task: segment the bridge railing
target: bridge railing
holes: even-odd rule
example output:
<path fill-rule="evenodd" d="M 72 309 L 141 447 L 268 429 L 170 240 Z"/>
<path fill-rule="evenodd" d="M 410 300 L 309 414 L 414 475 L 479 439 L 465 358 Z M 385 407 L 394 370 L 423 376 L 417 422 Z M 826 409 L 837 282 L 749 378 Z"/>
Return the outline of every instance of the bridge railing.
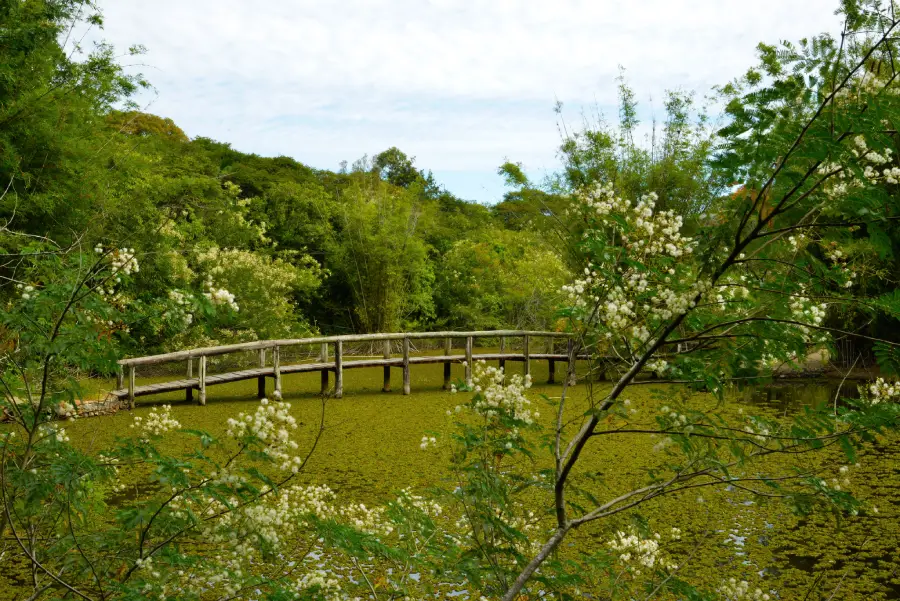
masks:
<path fill-rule="evenodd" d="M 361 334 L 259 341 L 194 349 L 120 360 L 116 394 L 127 398 L 133 407 L 135 396 L 185 389 L 187 400 L 192 400 L 194 389 L 199 390 L 199 402 L 205 405 L 207 385 L 257 378 L 259 396 L 265 396 L 267 378 L 273 378 L 275 393 L 280 396 L 282 389 L 282 374 L 289 373 L 320 371 L 323 394 L 329 388 L 329 372 L 335 372 L 334 396 L 341 397 L 343 392 L 343 369 L 382 366 L 384 371 L 384 391 L 390 391 L 391 367 L 401 367 L 403 374 L 403 394 L 410 394 L 410 364 L 444 363 L 444 387 L 450 389 L 451 363 L 465 362 L 465 381 L 471 385 L 473 360 L 498 360 L 502 368 L 507 360 L 523 361 L 525 373 L 530 374 L 531 360 L 549 360 L 550 383 L 554 381 L 556 361 L 567 361 L 569 370 L 574 369 L 573 342 L 571 333 L 521 330 L 490 330 Z M 140 387 L 136 386 L 137 367 L 186 361 L 186 379 Z M 208 375 L 208 357 L 257 351 L 257 365 L 252 368 L 218 375 Z M 345 362 L 344 343 L 383 342 L 382 358 Z M 290 347 L 319 345 L 319 354 L 315 363 L 284 365 L 281 360 L 281 350 Z M 444 355 L 410 357 L 410 341 L 423 339 L 444 340 Z M 531 338 L 568 339 L 566 353 L 532 353 Z M 480 338 L 500 339 L 500 353 L 473 354 L 474 341 Z M 521 354 L 508 352 L 507 341 L 510 337 L 523 339 Z M 465 339 L 465 355 L 452 355 L 452 340 Z M 401 357 L 393 357 L 391 342 L 401 341 Z M 196 377 L 194 371 L 195 360 L 197 364 Z"/>

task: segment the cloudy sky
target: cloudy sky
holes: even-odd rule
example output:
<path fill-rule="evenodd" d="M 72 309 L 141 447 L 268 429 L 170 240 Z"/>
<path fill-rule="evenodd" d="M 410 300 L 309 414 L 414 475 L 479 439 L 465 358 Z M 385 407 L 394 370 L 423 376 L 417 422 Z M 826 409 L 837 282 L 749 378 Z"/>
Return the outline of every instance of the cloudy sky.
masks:
<path fill-rule="evenodd" d="M 140 67 L 157 92 L 141 98 L 148 111 L 174 119 L 189 136 L 204 136 L 231 143 L 237 149 L 266 156 L 287 155 L 311 166 L 336 170 L 340 164 L 396 145 L 458 196 L 485 202 L 498 201 L 504 190 L 496 169 L 505 160 L 521 161 L 532 176 L 539 178 L 557 166 L 555 150 L 559 142 L 554 102 L 563 101 L 565 120 L 577 123 L 581 109 L 596 107 L 615 117 L 615 78 L 620 64 L 643 105 L 642 116 L 649 119 L 665 89 L 679 87 L 705 92 L 743 72 L 753 62 L 755 44 L 840 30 L 834 0 L 269 0 L 99 0 L 107 21 L 103 37 L 120 48 L 142 43 L 148 50 Z"/>

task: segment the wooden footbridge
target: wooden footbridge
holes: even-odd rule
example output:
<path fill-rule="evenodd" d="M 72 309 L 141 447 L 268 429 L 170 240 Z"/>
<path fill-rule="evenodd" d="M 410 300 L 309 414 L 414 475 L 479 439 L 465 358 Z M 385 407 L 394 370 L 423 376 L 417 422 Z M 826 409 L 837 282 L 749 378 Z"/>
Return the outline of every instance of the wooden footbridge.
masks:
<path fill-rule="evenodd" d="M 502 330 L 498 331 L 403 333 L 391 333 L 261 341 L 188 350 L 164 354 L 119 360 L 117 388 L 112 394 L 128 401 L 133 406 L 135 397 L 184 390 L 188 401 L 193 400 L 193 390 L 199 391 L 199 404 L 205 404 L 208 386 L 246 380 L 257 379 L 259 397 L 266 396 L 266 378 L 273 378 L 276 396 L 282 393 L 282 375 L 295 373 L 320 372 L 322 394 L 330 391 L 330 373 L 334 374 L 333 396 L 340 398 L 343 393 L 343 373 L 346 369 L 382 367 L 384 376 L 384 392 L 390 391 L 391 368 L 402 368 L 404 394 L 410 394 L 410 367 L 414 365 L 444 363 L 444 388 L 449 390 L 451 383 L 451 363 L 465 363 L 465 381 L 471 385 L 473 360 L 498 361 L 502 368 L 507 361 L 524 362 L 524 372 L 529 375 L 532 361 L 545 360 L 549 361 L 549 383 L 555 382 L 555 362 L 566 362 L 568 374 L 573 372 L 575 359 L 571 334 L 556 332 Z M 185 377 L 165 382 L 136 386 L 137 368 L 174 362 L 186 362 Z M 222 373 L 210 374 L 207 369 L 208 357 L 256 351 L 258 359 L 253 367 Z M 383 352 L 380 358 L 344 358 L 344 343 L 382 343 Z M 313 362 L 285 364 L 281 360 L 283 348 L 304 347 L 318 349 L 318 358 Z M 531 353 L 531 341 L 536 338 L 567 339 L 566 353 Z M 443 355 L 429 354 L 410 356 L 411 340 L 443 340 Z M 500 350 L 496 353 L 473 354 L 473 343 L 479 339 L 500 339 Z M 510 351 L 507 347 L 507 338 L 523 339 L 521 348 Z M 464 354 L 453 354 L 453 340 L 465 341 Z M 396 341 L 401 343 L 399 357 L 391 352 Z"/>

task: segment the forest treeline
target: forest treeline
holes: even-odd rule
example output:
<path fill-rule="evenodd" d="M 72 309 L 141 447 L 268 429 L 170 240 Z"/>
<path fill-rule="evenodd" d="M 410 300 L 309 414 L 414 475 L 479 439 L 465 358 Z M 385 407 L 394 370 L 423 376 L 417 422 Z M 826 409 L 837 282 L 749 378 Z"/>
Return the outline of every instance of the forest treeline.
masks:
<path fill-rule="evenodd" d="M 114 49 L 104 45 L 81 50 L 66 34 L 76 20 L 82 27 L 100 27 L 100 17 L 84 17 L 88 2 L 6 2 L 0 11 L 4 31 L 0 48 L 0 157 L 2 252 L 18 258 L 2 266 L 7 302 L 40 283 L 19 278 L 24 254 L 58 248 L 105 249 L 137 258 L 141 268 L 128 292 L 110 289 L 120 303 L 143 307 L 144 319 L 134 323 L 108 323 L 108 334 L 128 346 L 151 350 L 308 334 L 389 331 L 440 328 L 551 328 L 560 287 L 569 277 L 564 255 L 543 236 L 535 220 L 548 218 L 528 200 L 517 198 L 493 207 L 463 200 L 445 190 L 396 147 L 334 172 L 311 168 L 287 157 L 267 158 L 234 150 L 229 144 L 205 138 L 189 139 L 173 121 L 141 111 L 130 98 L 150 84 L 125 72 Z"/>
<path fill-rule="evenodd" d="M 10 186 L 3 202 L 3 218 L 28 234 L 57 244 L 102 249 L 111 244 L 137 257 L 141 268 L 127 302 L 147 305 L 147 319 L 142 323 L 109 325 L 144 348 L 194 346 L 199 344 L 322 333 L 370 332 L 446 328 L 551 328 L 560 287 L 569 277 L 563 255 L 541 233 L 535 221 L 549 218 L 525 199 L 512 199 L 493 207 L 465 201 L 442 189 L 399 150 L 392 148 L 339 173 L 314 169 L 287 157 L 268 158 L 236 151 L 228 144 L 204 138 L 189 139 L 173 121 L 145 113 L 97 110 L 87 118 L 56 114 L 53 119 L 71 119 L 64 136 L 48 128 L 48 143 L 30 149 L 7 145 L 2 178 Z"/>
<path fill-rule="evenodd" d="M 358 160 L 336 172 L 311 168 L 288 157 L 267 158 L 234 150 L 228 143 L 201 137 L 190 139 L 174 121 L 139 110 L 132 98 L 150 83 L 125 71 L 114 48 L 102 44 L 84 50 L 70 39 L 71 26 L 101 27 L 101 17 L 85 16 L 90 4 L 75 0 L 5 3 L 0 15 L 5 31 L 0 51 L 0 218 L 4 223 L 2 251 L 14 258 L 1 267 L 7 301 L 40 284 L 18 277 L 29 253 L 74 247 L 136 256 L 141 268 L 128 290 L 111 288 L 105 292 L 117 302 L 142 309 L 143 319 L 133 323 L 108 323 L 106 333 L 127 347 L 151 350 L 310 334 L 438 329 L 555 328 L 561 286 L 571 279 L 563 196 L 597 175 L 590 171 L 616 169 L 622 137 L 594 127 L 588 137 L 568 136 L 561 150 L 568 166 L 553 185 L 539 189 L 526 180 L 519 166 L 509 163 L 500 168 L 511 188 L 503 201 L 491 207 L 457 198 L 397 147 Z M 688 97 L 672 95 L 676 127 L 688 125 Z M 629 183 L 636 191 L 644 185 L 638 163 L 650 164 L 649 157 L 629 156 L 637 180 Z M 699 148 L 687 130 L 670 135 L 691 153 Z M 637 125 L 633 115 L 624 115 L 626 128 Z"/>

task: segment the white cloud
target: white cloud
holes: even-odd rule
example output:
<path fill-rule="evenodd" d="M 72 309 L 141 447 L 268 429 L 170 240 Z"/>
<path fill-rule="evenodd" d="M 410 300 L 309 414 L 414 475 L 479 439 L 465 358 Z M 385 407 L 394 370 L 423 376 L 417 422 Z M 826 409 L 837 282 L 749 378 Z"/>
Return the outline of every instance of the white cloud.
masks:
<path fill-rule="evenodd" d="M 394 145 L 419 158 L 419 165 L 437 170 L 493 172 L 506 156 L 536 169 L 552 166 L 558 138 L 552 107 L 556 97 L 572 108 L 596 102 L 605 107 L 614 103 L 617 65 L 623 64 L 640 98 L 660 97 L 664 89 L 679 86 L 702 92 L 743 72 L 753 61 L 756 42 L 794 39 L 838 27 L 834 0 L 646 0 L 639 2 L 564 0 L 256 0 L 156 0 L 150 4 L 133 0 L 100 0 L 107 22 L 104 38 L 121 47 L 140 42 L 149 48 L 144 71 L 160 93 L 149 110 L 172 118 L 189 133 L 231 142 L 239 149 L 264 155 L 288 154 L 317 167 L 335 168 L 340 159 L 352 159 Z"/>

